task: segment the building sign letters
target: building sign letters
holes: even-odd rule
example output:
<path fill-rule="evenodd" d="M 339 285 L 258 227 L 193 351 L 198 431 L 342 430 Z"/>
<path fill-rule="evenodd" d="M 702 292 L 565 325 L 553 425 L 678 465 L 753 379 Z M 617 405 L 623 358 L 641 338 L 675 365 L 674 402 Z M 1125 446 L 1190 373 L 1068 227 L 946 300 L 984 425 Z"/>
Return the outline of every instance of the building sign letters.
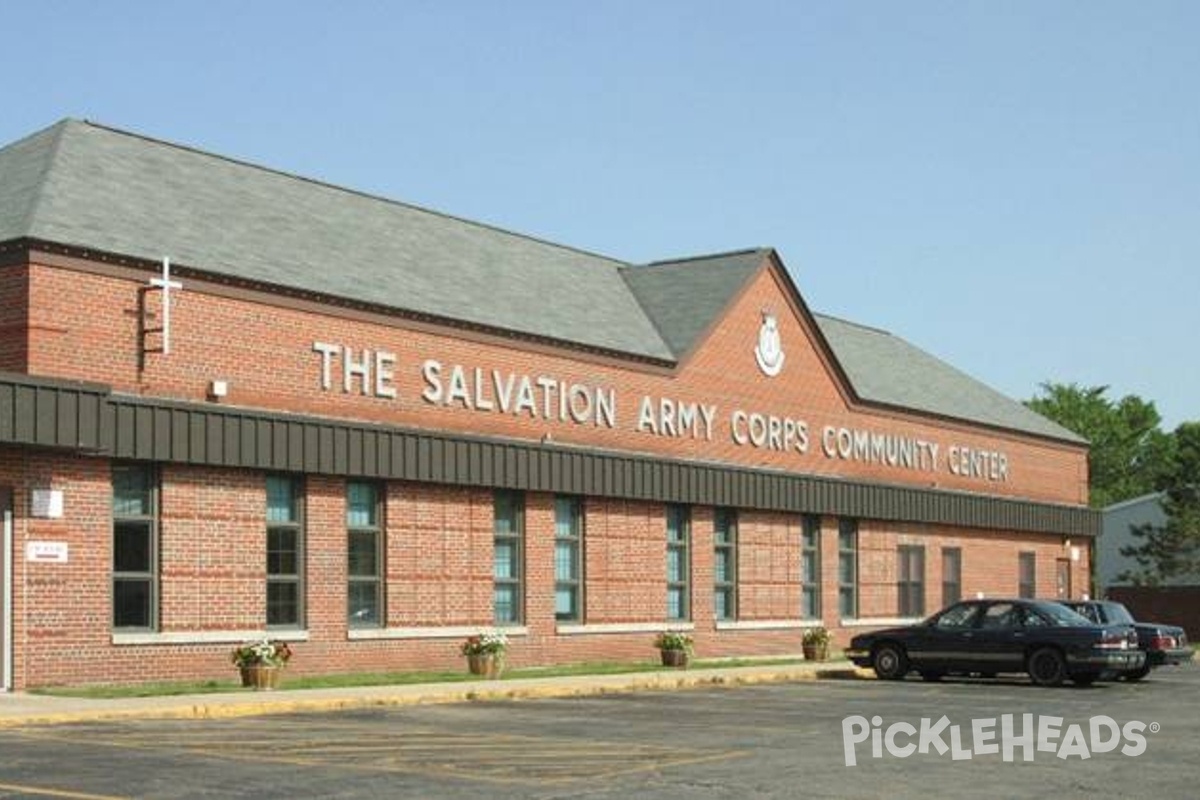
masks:
<path fill-rule="evenodd" d="M 812 453 L 826 459 L 873 465 L 891 469 L 933 473 L 948 472 L 957 476 L 991 482 L 1006 482 L 1010 476 L 1007 453 L 956 444 L 949 445 L 884 430 L 827 425 L 813 426 L 804 418 L 736 407 L 723 413 L 717 404 L 643 395 L 634 402 L 628 426 L 640 434 L 713 442 L 723 436 L 739 447 L 806 455 Z M 534 375 L 503 369 L 450 364 L 428 357 L 419 364 L 420 389 L 415 396 L 429 405 L 615 430 L 623 426 L 617 389 L 545 374 Z M 314 342 L 312 348 L 319 361 L 318 385 L 323 390 L 394 400 L 399 398 L 400 360 L 396 353 L 380 349 L 355 349 L 341 344 Z"/>

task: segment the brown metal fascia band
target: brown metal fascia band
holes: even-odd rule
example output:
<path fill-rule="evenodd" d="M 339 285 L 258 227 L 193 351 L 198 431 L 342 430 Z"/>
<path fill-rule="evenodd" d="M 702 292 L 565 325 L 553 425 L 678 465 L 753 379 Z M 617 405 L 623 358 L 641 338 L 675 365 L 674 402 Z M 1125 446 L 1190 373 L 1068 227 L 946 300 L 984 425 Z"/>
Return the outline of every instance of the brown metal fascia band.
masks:
<path fill-rule="evenodd" d="M 1100 513 L 1089 509 L 984 496 L 677 461 L 461 435 L 451 435 L 321 419 L 111 395 L 104 386 L 0 373 L 0 444 L 64 449 L 122 459 L 411 481 L 753 509 L 1092 537 L 1099 531 Z"/>
<path fill-rule="evenodd" d="M 1088 509 L 985 496 L 763 471 L 477 437 L 435 433 L 264 412 L 113 396 L 103 408 L 101 451 L 116 458 L 277 471 L 385 479 L 755 509 L 1094 537 L 1099 529 L 1099 514 Z"/>
<path fill-rule="evenodd" d="M 94 452 L 101 449 L 101 427 L 109 394 L 107 388 L 100 385 L 51 380 L 21 374 L 0 372 L 0 444 L 9 444 L 53 448 L 65 448 L 75 451 Z"/>

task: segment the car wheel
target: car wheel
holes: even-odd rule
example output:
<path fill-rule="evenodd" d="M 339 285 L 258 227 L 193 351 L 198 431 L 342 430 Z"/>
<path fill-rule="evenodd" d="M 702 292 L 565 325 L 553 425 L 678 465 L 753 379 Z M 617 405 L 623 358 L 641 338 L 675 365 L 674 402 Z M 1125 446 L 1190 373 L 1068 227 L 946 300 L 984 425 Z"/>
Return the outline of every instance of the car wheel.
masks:
<path fill-rule="evenodd" d="M 1125 681 L 1134 682 L 1139 681 L 1146 677 L 1151 672 L 1151 665 L 1146 664 L 1136 670 L 1122 674 Z"/>
<path fill-rule="evenodd" d="M 920 672 L 921 679 L 928 682 L 935 682 L 941 680 L 945 673 L 938 671 L 925 670 Z"/>
<path fill-rule="evenodd" d="M 898 680 L 903 678 L 908 671 L 908 660 L 904 651 L 900 646 L 893 644 L 883 644 L 876 649 L 873 659 L 873 667 L 877 677 L 884 680 Z"/>
<path fill-rule="evenodd" d="M 1036 685 L 1050 687 L 1061 686 L 1066 676 L 1065 662 L 1061 653 L 1056 649 L 1049 647 L 1044 647 L 1035 651 L 1029 656 L 1027 668 L 1031 679 Z"/>
<path fill-rule="evenodd" d="M 1097 680 L 1099 676 L 1091 673 L 1072 675 L 1071 678 L 1072 683 L 1079 686 L 1089 686 Z"/>

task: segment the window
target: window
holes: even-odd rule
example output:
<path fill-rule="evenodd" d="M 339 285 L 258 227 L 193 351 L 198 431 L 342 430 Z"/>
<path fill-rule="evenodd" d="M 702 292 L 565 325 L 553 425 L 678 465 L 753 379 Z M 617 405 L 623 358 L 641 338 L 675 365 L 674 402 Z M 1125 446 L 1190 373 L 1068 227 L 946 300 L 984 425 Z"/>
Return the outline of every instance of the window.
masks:
<path fill-rule="evenodd" d="M 936 621 L 936 627 L 940 629 L 965 629 L 973 626 L 980 612 L 981 605 L 973 603 L 957 604 L 948 609 L 939 616 Z"/>
<path fill-rule="evenodd" d="M 898 612 L 900 617 L 923 617 L 925 613 L 924 590 L 924 546 L 900 545 L 898 549 L 898 577 L 897 581 L 898 597 Z"/>
<path fill-rule="evenodd" d="M 157 475 L 152 467 L 144 465 L 114 465 L 112 476 L 113 558 L 113 628 L 152 630 L 156 627 L 158 606 Z"/>
<path fill-rule="evenodd" d="M 347 486 L 347 500 L 346 517 L 348 549 L 348 625 L 353 626 L 381 626 L 385 617 L 383 591 L 383 527 L 380 486 L 372 483 L 350 482 Z"/>
<path fill-rule="evenodd" d="M 690 510 L 685 506 L 672 504 L 666 507 L 667 546 L 667 617 L 671 620 L 686 620 L 690 618 L 689 577 L 690 569 L 688 548 L 690 541 Z"/>
<path fill-rule="evenodd" d="M 582 537 L 582 503 L 580 499 L 571 497 L 557 497 L 555 503 L 555 617 L 557 621 L 582 621 L 581 593 L 582 589 L 581 567 Z"/>
<path fill-rule="evenodd" d="M 1019 610 L 1010 603 L 996 603 L 986 608 L 978 625 L 981 629 L 994 630 L 1008 629 L 1019 627 L 1020 617 Z"/>
<path fill-rule="evenodd" d="M 1019 575 L 1018 596 L 1022 598 L 1034 598 L 1036 593 L 1036 557 L 1034 552 L 1020 552 L 1019 557 Z"/>
<path fill-rule="evenodd" d="M 957 602 L 961 599 L 961 578 L 962 556 L 960 548 L 942 548 L 942 605 L 947 606 Z"/>
<path fill-rule="evenodd" d="M 838 543 L 839 585 L 839 616 L 844 619 L 852 619 L 858 616 L 857 557 L 858 531 L 858 521 L 851 519 L 839 519 Z"/>
<path fill-rule="evenodd" d="M 802 619 L 820 619 L 822 614 L 821 607 L 821 584 L 820 551 L 821 519 L 818 515 L 803 515 L 802 523 L 801 581 L 802 585 Z"/>
<path fill-rule="evenodd" d="M 715 510 L 714 523 L 714 619 L 719 620 L 731 620 L 736 618 L 737 562 L 736 556 L 737 540 L 737 511 L 726 508 L 719 508 Z"/>
<path fill-rule="evenodd" d="M 521 623 L 523 614 L 522 593 L 523 555 L 522 549 L 524 496 L 519 492 L 497 491 L 494 496 L 494 620 L 497 625 L 513 625 Z"/>
<path fill-rule="evenodd" d="M 272 627 L 299 627 L 302 623 L 302 529 L 300 505 L 301 484 L 299 479 L 286 476 L 268 476 L 267 481 L 267 626 Z"/>

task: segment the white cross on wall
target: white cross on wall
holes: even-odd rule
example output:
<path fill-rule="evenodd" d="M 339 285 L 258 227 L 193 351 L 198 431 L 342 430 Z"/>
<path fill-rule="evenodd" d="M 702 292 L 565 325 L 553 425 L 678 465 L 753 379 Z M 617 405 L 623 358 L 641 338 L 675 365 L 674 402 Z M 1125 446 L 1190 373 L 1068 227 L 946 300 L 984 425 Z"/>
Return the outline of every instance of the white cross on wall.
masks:
<path fill-rule="evenodd" d="M 162 275 L 158 278 L 152 278 L 149 282 L 151 286 L 162 290 L 162 352 L 165 356 L 170 353 L 170 291 L 174 289 L 183 290 L 182 282 L 170 280 L 170 260 L 167 256 L 162 259 Z"/>

